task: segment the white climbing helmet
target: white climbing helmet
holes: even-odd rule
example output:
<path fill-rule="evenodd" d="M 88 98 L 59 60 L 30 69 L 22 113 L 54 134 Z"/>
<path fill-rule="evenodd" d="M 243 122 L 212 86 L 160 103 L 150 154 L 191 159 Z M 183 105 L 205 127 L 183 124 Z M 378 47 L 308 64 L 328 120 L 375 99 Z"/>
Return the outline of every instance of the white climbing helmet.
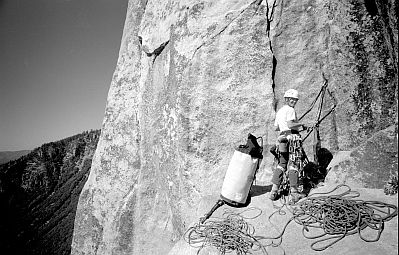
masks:
<path fill-rule="evenodd" d="M 299 99 L 299 94 L 297 90 L 293 89 L 291 89 L 287 90 L 284 94 L 284 98 L 292 98 Z"/>

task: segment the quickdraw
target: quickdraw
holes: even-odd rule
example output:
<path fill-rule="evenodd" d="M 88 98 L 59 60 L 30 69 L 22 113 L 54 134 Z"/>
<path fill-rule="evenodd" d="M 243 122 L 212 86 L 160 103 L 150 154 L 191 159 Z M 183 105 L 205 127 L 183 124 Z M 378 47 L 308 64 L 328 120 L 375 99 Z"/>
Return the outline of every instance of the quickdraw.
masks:
<path fill-rule="evenodd" d="M 302 169 L 305 163 L 307 162 L 304 162 L 304 153 L 302 145 L 302 141 L 301 136 L 296 134 L 292 134 L 292 135 L 287 136 L 289 143 L 288 142 L 289 152 L 289 159 L 291 163 L 295 165 L 298 169 Z"/>

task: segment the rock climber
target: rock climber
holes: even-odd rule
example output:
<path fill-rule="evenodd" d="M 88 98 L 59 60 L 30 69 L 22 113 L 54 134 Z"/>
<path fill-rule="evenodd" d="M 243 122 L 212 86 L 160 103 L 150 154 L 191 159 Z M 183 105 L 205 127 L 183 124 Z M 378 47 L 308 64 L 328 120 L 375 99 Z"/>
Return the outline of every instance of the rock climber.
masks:
<path fill-rule="evenodd" d="M 272 189 L 270 195 L 271 200 L 277 200 L 279 196 L 278 189 L 283 180 L 283 175 L 287 170 L 288 166 L 288 178 L 290 186 L 291 200 L 294 204 L 302 198 L 306 196 L 298 191 L 299 165 L 294 155 L 290 155 L 289 148 L 289 143 L 293 141 L 301 141 L 299 131 L 308 129 L 304 124 L 298 122 L 296 112 L 294 108 L 299 98 L 299 94 L 297 90 L 293 89 L 288 89 L 284 95 L 285 105 L 283 106 L 277 111 L 274 126 L 275 126 L 275 130 L 280 132 L 277 141 L 277 146 L 279 151 L 278 156 L 278 165 L 273 172 L 272 183 Z"/>

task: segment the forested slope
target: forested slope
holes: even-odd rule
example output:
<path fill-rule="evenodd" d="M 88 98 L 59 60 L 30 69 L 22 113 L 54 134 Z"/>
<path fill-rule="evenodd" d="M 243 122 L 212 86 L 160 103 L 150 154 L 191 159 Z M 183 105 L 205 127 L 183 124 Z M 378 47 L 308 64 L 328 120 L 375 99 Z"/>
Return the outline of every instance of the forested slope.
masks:
<path fill-rule="evenodd" d="M 79 195 L 89 174 L 93 155 L 96 148 L 100 132 L 98 129 L 94 131 L 86 132 L 58 141 L 45 144 L 26 155 L 0 166 L 0 249 L 2 254 L 70 254 L 70 246 L 72 238 L 74 219 Z"/>

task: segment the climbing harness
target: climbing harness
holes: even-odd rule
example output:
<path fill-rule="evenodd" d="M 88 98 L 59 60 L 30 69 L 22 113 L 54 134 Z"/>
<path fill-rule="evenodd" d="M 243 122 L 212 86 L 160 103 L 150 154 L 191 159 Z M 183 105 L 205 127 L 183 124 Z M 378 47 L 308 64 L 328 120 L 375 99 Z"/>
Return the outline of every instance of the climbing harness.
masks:
<path fill-rule="evenodd" d="M 282 181 L 279 186 L 277 192 L 279 197 L 282 198 L 290 194 L 290 188 L 288 175 L 288 171 L 296 171 L 298 172 L 299 186 L 298 188 L 299 192 L 303 192 L 303 179 L 305 178 L 305 174 L 303 170 L 308 163 L 309 162 L 305 152 L 303 149 L 301 136 L 297 134 L 291 134 L 287 136 L 286 135 L 288 151 L 289 155 L 288 166 L 287 165 L 288 170 L 283 170 Z M 271 151 L 275 157 L 273 164 L 273 170 L 278 166 L 278 161 L 282 152 L 277 145 L 274 150 L 273 148 Z"/>

